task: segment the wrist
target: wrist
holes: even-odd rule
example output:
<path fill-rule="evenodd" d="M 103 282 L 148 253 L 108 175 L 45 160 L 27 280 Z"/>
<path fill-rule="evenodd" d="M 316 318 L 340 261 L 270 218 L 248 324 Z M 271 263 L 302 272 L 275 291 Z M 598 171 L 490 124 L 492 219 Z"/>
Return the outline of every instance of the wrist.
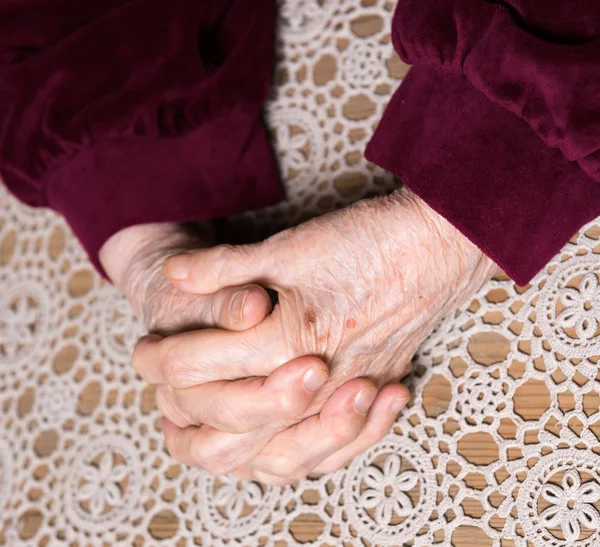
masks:
<path fill-rule="evenodd" d="M 436 287 L 437 294 L 446 294 L 448 312 L 462 304 L 464 300 L 474 293 L 488 280 L 500 271 L 497 265 L 469 239 L 441 215 L 434 210 L 423 200 L 404 186 L 394 193 L 393 197 L 401 209 L 400 215 L 414 218 L 420 251 L 426 255 L 425 262 L 430 274 L 435 270 L 435 277 L 442 283 Z M 402 221 L 401 229 L 406 227 L 406 223 Z"/>

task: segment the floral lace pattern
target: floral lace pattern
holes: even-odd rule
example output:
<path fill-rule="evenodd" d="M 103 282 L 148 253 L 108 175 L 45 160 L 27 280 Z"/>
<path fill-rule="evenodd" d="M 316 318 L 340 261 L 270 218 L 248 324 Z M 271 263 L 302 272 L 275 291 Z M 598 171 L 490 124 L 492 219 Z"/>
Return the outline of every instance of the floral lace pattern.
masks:
<path fill-rule="evenodd" d="M 43 336 L 43 331 L 47 323 L 46 316 L 48 312 L 47 300 L 38 286 L 26 282 L 15 286 L 5 292 L 0 302 L 0 362 L 5 366 L 17 366 L 32 358 L 37 346 L 36 341 Z"/>
<path fill-rule="evenodd" d="M 539 515 L 546 528 L 552 528 L 560 524 L 564 536 L 567 541 L 573 542 L 579 539 L 582 526 L 591 530 L 596 530 L 600 528 L 600 515 L 592 504 L 600 500 L 600 485 L 594 481 L 582 485 L 579 470 L 570 470 L 565 472 L 562 478 L 561 487 L 549 483 L 544 486 L 541 492 L 541 496 L 552 505 Z"/>
<path fill-rule="evenodd" d="M 219 478 L 176 464 L 165 451 L 153 391 L 135 376 L 128 361 L 132 346 L 141 332 L 120 294 L 97 276 L 62 220 L 52 212 L 28 209 L 0 189 L 0 544 L 12 546 L 191 545 L 242 547 L 311 545 L 432 547 L 471 544 L 496 547 L 592 547 L 600 545 L 600 287 L 600 219 L 585 226 L 526 288 L 519 288 L 503 276 L 490 281 L 462 310 L 445 319 L 418 351 L 411 379 L 414 399 L 386 438 L 335 474 L 309 478 L 290 488 L 268 488 L 227 477 Z M 393 55 L 388 31 L 394 3 L 382 0 L 286 0 L 281 3 L 278 85 L 267 115 L 288 187 L 288 202 L 231 221 L 271 231 L 367 196 L 390 191 L 398 182 L 364 160 L 361 153 L 404 69 Z"/>
<path fill-rule="evenodd" d="M 398 186 L 398 180 L 364 159 L 363 152 L 392 94 L 399 84 L 407 68 L 394 53 L 390 33 L 394 3 L 382 0 L 280 0 L 279 58 L 274 95 L 266 113 L 285 181 L 288 199 L 283 203 L 255 212 L 247 213 L 229 220 L 230 226 L 253 230 L 253 236 L 258 237 L 297 223 L 309 217 L 325 213 L 367 196 L 387 193 Z"/>
<path fill-rule="evenodd" d="M 386 526 L 392 522 L 393 513 L 399 517 L 408 517 L 414 509 L 413 503 L 406 493 L 416 486 L 419 480 L 419 474 L 414 471 L 400 471 L 402 463 L 401 458 L 395 454 L 389 454 L 382 469 L 372 466 L 368 467 L 365 473 L 364 482 L 367 488 L 361 497 L 361 504 L 366 509 L 375 509 L 375 520 L 380 524 Z"/>

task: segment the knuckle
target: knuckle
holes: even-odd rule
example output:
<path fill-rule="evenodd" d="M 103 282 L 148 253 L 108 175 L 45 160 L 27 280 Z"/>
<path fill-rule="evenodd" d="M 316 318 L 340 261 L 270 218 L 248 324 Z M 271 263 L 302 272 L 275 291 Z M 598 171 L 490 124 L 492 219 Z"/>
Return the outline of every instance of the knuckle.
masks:
<path fill-rule="evenodd" d="M 230 260 L 239 253 L 238 249 L 232 245 L 228 244 L 222 244 L 215 250 L 215 254 L 213 257 L 214 262 L 223 268 L 228 262 Z"/>
<path fill-rule="evenodd" d="M 189 367 L 184 357 L 180 348 L 177 344 L 173 344 L 166 349 L 160 361 L 163 376 L 168 384 L 174 388 L 181 389 L 188 387 L 186 380 L 189 371 Z"/>
<path fill-rule="evenodd" d="M 354 440 L 360 432 L 360 426 L 355 419 L 349 419 L 344 416 L 339 416 L 338 420 L 335 420 L 331 429 L 331 434 L 336 444 L 346 444 Z"/>
<path fill-rule="evenodd" d="M 241 434 L 246 433 L 252 430 L 253 426 L 251 418 L 241 408 L 239 412 L 236 412 L 231 408 L 225 405 L 219 405 L 214 408 L 214 419 L 210 425 L 217 429 L 233 434 Z M 207 423 L 212 420 L 206 419 Z"/>
<path fill-rule="evenodd" d="M 277 395 L 275 399 L 276 403 L 276 408 L 275 410 L 281 413 L 281 417 L 286 419 L 295 418 L 302 414 L 306 408 L 303 400 L 299 398 L 296 394 L 287 390 L 282 390 Z"/>
<path fill-rule="evenodd" d="M 269 463 L 267 472 L 271 475 L 284 479 L 289 479 L 294 477 L 303 475 L 303 466 L 294 461 L 286 454 L 282 454 L 271 459 Z"/>
<path fill-rule="evenodd" d="M 164 385 L 158 385 L 155 396 L 156 404 L 161 414 L 179 427 L 182 428 L 197 424 L 194 418 L 180 409 L 173 396 L 169 391 L 168 387 Z"/>
<path fill-rule="evenodd" d="M 216 476 L 220 476 L 227 475 L 234 471 L 238 466 L 232 461 L 232 457 L 222 451 L 217 449 L 211 443 L 201 442 L 195 439 L 191 444 L 190 450 L 192 459 L 198 466 Z"/>
<path fill-rule="evenodd" d="M 230 244 L 223 244 L 219 246 L 219 251 L 222 257 L 226 258 L 231 255 L 236 253 L 239 249 L 240 248 Z"/>
<path fill-rule="evenodd" d="M 209 415 L 205 416 L 205 422 L 217 429 L 232 434 L 242 434 L 247 433 L 260 425 L 253 409 L 247 402 L 238 398 L 232 399 L 224 395 L 222 390 L 214 399 L 208 411 Z"/>

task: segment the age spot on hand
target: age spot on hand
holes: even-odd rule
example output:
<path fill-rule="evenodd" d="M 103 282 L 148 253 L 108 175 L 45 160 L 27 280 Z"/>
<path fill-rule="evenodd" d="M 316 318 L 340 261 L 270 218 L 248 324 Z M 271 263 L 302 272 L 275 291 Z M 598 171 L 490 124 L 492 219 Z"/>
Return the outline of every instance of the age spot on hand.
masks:
<path fill-rule="evenodd" d="M 345 326 L 347 329 L 351 329 L 356 328 L 357 324 L 356 320 L 352 318 L 347 320 L 346 319 Z"/>
<path fill-rule="evenodd" d="M 305 320 L 309 325 L 313 326 L 316 324 L 317 320 L 317 316 L 315 310 L 311 308 L 306 311 L 305 316 Z"/>

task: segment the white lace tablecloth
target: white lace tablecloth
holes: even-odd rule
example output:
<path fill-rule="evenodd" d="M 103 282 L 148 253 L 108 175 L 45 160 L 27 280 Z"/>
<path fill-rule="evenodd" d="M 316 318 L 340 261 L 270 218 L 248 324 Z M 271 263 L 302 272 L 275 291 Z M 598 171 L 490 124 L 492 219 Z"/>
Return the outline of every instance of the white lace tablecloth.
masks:
<path fill-rule="evenodd" d="M 466 307 L 444 321 L 418 352 L 411 381 L 415 399 L 386 439 L 336 474 L 308 479 L 293 487 L 272 488 L 211 475 L 176 464 L 165 452 L 152 390 L 133 374 L 128 357 L 140 331 L 118 291 L 99 280 L 62 220 L 54 214 L 25 207 L 0 190 L 0 544 L 12 546 L 157 545 L 249 546 L 268 545 L 362 546 L 439 545 L 590 547 L 600 545 L 600 387 L 597 362 L 600 355 L 600 223 L 586 226 L 527 288 L 518 288 L 504 277 L 490 281 Z M 364 160 L 361 152 L 405 68 L 392 53 L 389 31 L 393 3 L 380 0 L 298 0 L 282 3 L 277 90 L 268 111 L 290 197 L 288 203 L 236 219 L 236 223 L 276 229 L 368 195 L 390 191 L 396 181 Z"/>

